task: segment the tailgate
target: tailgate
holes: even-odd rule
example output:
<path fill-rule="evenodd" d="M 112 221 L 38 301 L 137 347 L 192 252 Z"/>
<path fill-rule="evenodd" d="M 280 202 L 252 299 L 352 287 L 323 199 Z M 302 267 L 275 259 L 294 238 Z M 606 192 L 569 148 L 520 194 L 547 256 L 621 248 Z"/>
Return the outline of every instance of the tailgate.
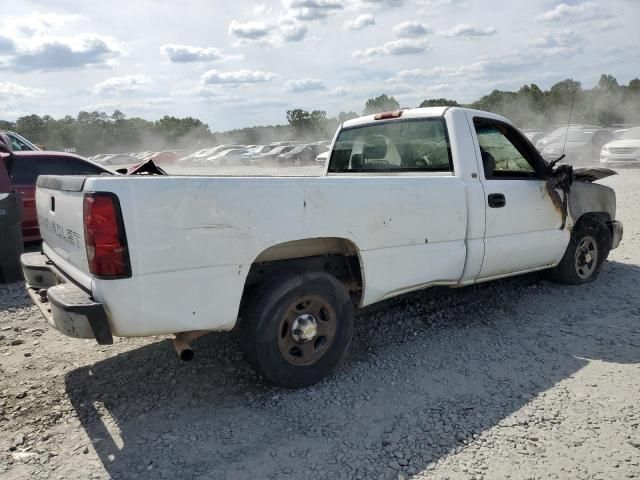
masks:
<path fill-rule="evenodd" d="M 43 242 L 43 251 L 54 263 L 58 268 L 64 271 L 72 278 L 86 288 L 91 290 L 91 281 L 85 245 L 83 218 L 83 201 L 84 195 L 83 188 L 85 177 L 81 176 L 40 176 L 37 183 L 36 198 L 36 207 L 39 225 Z"/>

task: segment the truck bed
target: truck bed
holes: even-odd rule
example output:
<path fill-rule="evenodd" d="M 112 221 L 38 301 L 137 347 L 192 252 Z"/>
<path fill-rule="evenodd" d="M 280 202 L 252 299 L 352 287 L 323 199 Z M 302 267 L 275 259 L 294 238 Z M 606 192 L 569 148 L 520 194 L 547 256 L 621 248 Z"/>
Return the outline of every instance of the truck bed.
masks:
<path fill-rule="evenodd" d="M 154 176 L 124 177 L 40 177 L 37 198 L 40 221 L 54 226 L 44 229 L 45 251 L 63 271 L 67 271 L 91 292 L 96 300 L 107 305 L 113 333 L 119 336 L 146 335 L 179 331 L 231 329 L 235 325 L 244 284 L 252 264 L 271 258 L 293 241 L 309 239 L 336 239 L 349 242 L 365 267 L 361 273 L 366 289 L 360 304 L 366 305 L 393 295 L 431 284 L 455 284 L 461 279 L 466 257 L 467 203 L 464 183 L 460 178 L 447 173 L 424 173 L 388 176 L 260 177 Z M 81 199 L 83 192 L 113 192 L 120 201 L 131 261 L 132 276 L 126 279 L 103 280 L 89 276 L 82 234 Z M 50 212 L 51 198 L 56 203 L 56 213 Z"/>

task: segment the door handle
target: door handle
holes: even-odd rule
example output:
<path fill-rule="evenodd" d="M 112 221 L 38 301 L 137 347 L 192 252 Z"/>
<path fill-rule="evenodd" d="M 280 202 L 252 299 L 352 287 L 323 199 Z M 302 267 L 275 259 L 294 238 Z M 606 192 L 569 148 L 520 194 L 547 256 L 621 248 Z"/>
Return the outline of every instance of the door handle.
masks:
<path fill-rule="evenodd" d="M 506 199 L 504 195 L 505 194 L 498 193 L 488 194 L 488 203 L 489 207 L 494 208 L 501 208 L 505 206 L 506 204 Z"/>

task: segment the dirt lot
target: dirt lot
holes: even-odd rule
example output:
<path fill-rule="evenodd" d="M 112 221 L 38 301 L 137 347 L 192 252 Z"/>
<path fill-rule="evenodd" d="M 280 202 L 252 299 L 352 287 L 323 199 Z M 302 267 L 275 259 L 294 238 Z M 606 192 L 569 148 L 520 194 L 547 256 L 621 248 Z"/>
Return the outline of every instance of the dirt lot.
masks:
<path fill-rule="evenodd" d="M 336 374 L 322 384 L 299 391 L 285 391 L 261 383 L 244 361 L 233 334 L 214 335 L 198 340 L 194 362 L 179 364 L 166 338 L 117 340 L 113 346 L 99 347 L 94 342 L 69 339 L 48 328 L 19 285 L 0 286 L 0 477 L 5 478 L 204 478 L 210 479 L 301 478 L 395 478 L 443 479 L 500 478 L 616 479 L 640 477 L 640 171 L 627 171 L 606 181 L 618 191 L 619 218 L 626 224 L 625 238 L 595 282 L 581 287 L 558 286 L 533 275 L 457 290 L 437 289 L 411 294 L 372 307 L 359 314 L 351 353 Z"/>

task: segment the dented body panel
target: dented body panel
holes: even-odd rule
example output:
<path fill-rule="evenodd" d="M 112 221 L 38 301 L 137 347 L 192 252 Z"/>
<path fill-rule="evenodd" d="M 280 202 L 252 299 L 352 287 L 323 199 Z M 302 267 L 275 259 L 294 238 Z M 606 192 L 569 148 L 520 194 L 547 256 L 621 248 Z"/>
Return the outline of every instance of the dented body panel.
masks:
<path fill-rule="evenodd" d="M 92 278 L 85 263 L 84 242 L 67 243 L 50 232 L 45 235 L 44 250 L 58 267 L 89 289 L 93 299 L 104 306 L 110 329 L 116 336 L 141 336 L 176 332 L 229 330 L 235 326 L 251 266 L 299 258 L 338 255 L 357 259 L 360 307 L 403 293 L 432 285 L 460 286 L 553 266 L 560 261 L 569 241 L 571 225 L 586 211 L 606 212 L 615 219 L 615 194 L 606 187 L 576 181 L 568 197 L 569 221 L 564 222 L 562 207 L 547 186 L 547 177 L 524 180 L 497 180 L 486 177 L 472 121 L 475 114 L 505 122 L 509 121 L 496 115 L 459 108 L 432 108 L 407 110 L 404 119 L 439 117 L 446 121 L 453 172 L 327 173 L 317 177 L 118 176 L 85 178 L 80 191 L 70 192 L 53 188 L 39 188 L 38 211 L 45 223 L 55 216 L 77 229 L 82 223 L 81 192 L 111 192 L 119 198 L 131 262 L 131 277 L 115 280 Z M 489 208 L 488 197 L 498 192 L 507 199 L 503 208 Z M 375 121 L 372 116 L 346 122 L 345 127 L 363 126 Z M 69 210 L 51 213 L 51 198 Z"/>
<path fill-rule="evenodd" d="M 607 215 L 610 221 L 615 219 L 616 209 L 616 197 L 615 192 L 612 188 L 599 184 L 577 181 L 572 184 L 568 199 L 568 213 L 573 225 L 584 215 L 588 213 L 603 213 Z"/>

